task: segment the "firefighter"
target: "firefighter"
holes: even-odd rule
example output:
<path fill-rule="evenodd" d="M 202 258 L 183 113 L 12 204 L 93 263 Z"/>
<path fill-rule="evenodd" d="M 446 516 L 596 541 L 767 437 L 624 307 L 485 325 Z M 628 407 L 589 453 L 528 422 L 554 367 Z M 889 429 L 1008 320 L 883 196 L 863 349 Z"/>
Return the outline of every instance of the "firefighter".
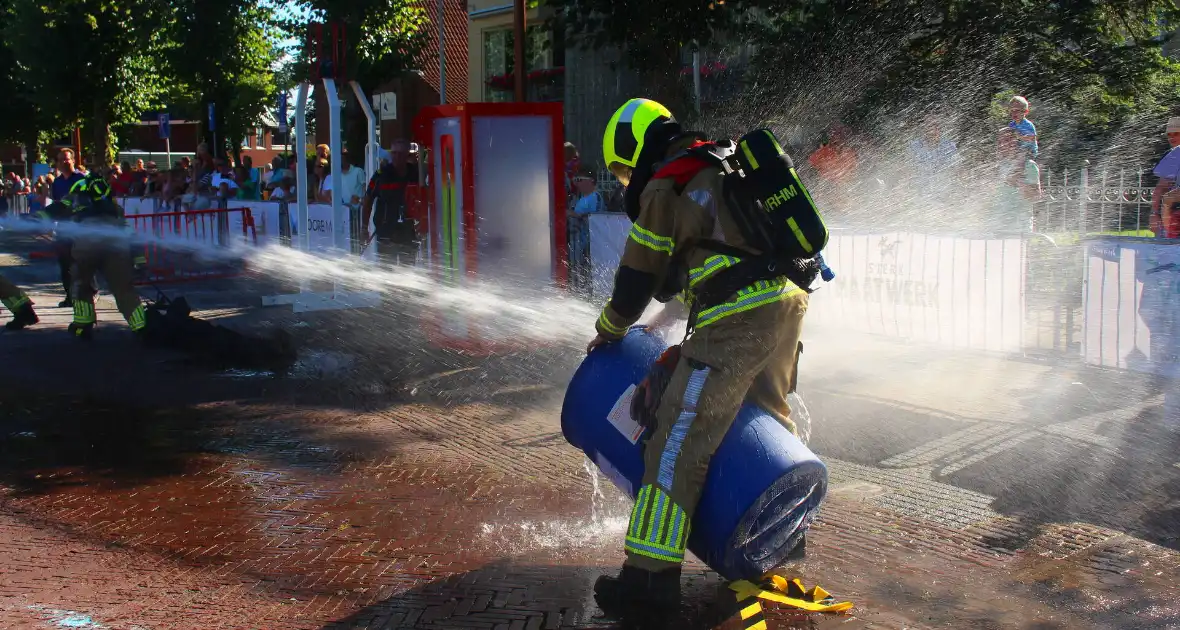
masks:
<path fill-rule="evenodd" d="M 60 201 L 67 198 L 73 185 L 85 177 L 85 172 L 75 167 L 75 155 L 73 149 L 64 148 L 59 151 L 56 160 L 57 177 L 51 183 L 50 196 L 54 202 Z M 74 263 L 71 252 L 72 241 L 56 234 L 53 248 L 57 258 L 65 298 L 57 305 L 60 307 L 72 307 L 72 296 L 74 281 L 72 274 Z"/>
<path fill-rule="evenodd" d="M 13 313 L 13 319 L 5 324 L 5 330 L 19 330 L 31 325 L 38 323 L 39 319 L 33 308 L 33 303 L 28 296 L 15 285 L 0 275 L 0 301 Z"/>
<path fill-rule="evenodd" d="M 596 323 L 597 334 L 586 350 L 618 340 L 637 322 L 653 297 L 666 302 L 677 296 L 689 303 L 689 332 L 655 411 L 655 426 L 644 448 L 645 472 L 625 537 L 626 562 L 618 576 L 601 576 L 594 585 L 595 597 L 605 614 L 651 627 L 662 625 L 679 607 L 681 569 L 693 516 L 710 462 L 744 400 L 754 402 L 794 432 L 787 396 L 793 387 L 809 285 L 817 272 L 810 261 L 761 264 L 769 253 L 744 235 L 742 210 L 722 183 L 727 173 L 722 164 L 735 150 L 684 132 L 666 107 L 647 99 L 631 99 L 612 116 L 604 134 L 604 162 L 626 188 L 623 206 L 632 222 L 612 292 Z M 815 209 L 791 165 L 789 172 L 796 196 Z M 774 140 L 777 156 L 790 160 Z"/>
<path fill-rule="evenodd" d="M 119 234 L 126 226 L 122 208 L 112 199 L 109 185 L 98 176 L 88 176 L 72 185 L 68 198 L 47 208 L 44 214 L 59 221 L 68 220 L 82 226 L 97 228 L 95 233 L 79 232 L 73 239 L 73 321 L 68 328 L 78 339 L 91 340 L 97 319 L 94 305 L 95 289 L 93 280 L 97 271 L 102 273 L 121 313 L 133 332 L 141 333 L 146 324 L 146 310 L 133 286 L 136 262 L 125 237 Z M 110 230 L 109 234 L 102 232 L 103 228 Z"/>
<path fill-rule="evenodd" d="M 407 214 L 406 189 L 408 185 L 416 185 L 419 180 L 418 165 L 411 162 L 408 142 L 399 139 L 392 143 L 388 161 L 383 161 L 379 169 L 370 179 L 363 202 L 362 225 L 366 231 L 366 243 L 370 238 L 367 232 L 371 216 L 375 225 L 376 254 L 383 264 L 396 265 L 414 265 L 418 251 L 418 239 L 414 219 Z"/>

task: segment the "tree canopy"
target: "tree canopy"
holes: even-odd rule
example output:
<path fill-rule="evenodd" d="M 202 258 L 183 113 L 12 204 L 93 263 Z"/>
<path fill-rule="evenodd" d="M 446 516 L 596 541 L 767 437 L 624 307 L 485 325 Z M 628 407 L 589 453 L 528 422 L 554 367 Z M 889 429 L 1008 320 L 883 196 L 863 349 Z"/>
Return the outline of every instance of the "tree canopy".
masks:
<path fill-rule="evenodd" d="M 681 71 L 685 47 L 741 47 L 749 54 L 730 101 L 705 114 L 718 124 L 772 121 L 821 127 L 838 119 L 870 125 L 913 118 L 917 112 L 936 111 L 976 128 L 991 117 L 997 95 L 1019 92 L 1032 99 L 1047 148 L 1060 138 L 1110 149 L 1120 136 L 1143 137 L 1180 102 L 1180 66 L 1160 51 L 1180 19 L 1180 9 L 1173 0 L 675 0 L 653 3 L 620 3 L 613 0 L 544 0 L 571 46 L 617 46 L 654 96 L 683 107 L 688 85 Z M 60 0 L 8 0 L 0 9 L 0 141 L 24 143 L 35 150 L 36 141 L 82 125 L 91 151 L 105 161 L 112 156 L 116 129 L 161 109 L 203 120 L 207 102 L 216 104 L 219 153 L 239 141 L 274 104 L 278 92 L 307 77 L 309 53 L 303 45 L 311 21 L 343 25 L 345 36 L 345 67 L 367 92 L 417 66 L 425 42 L 427 11 L 418 0 Z M 345 89 L 347 137 L 354 142 L 364 138 L 358 108 Z M 283 65 L 283 43 L 298 42 Z"/>
<path fill-rule="evenodd" d="M 80 125 L 86 130 L 86 145 L 98 164 L 113 159 L 118 127 L 139 121 L 144 115 L 157 111 L 203 113 L 206 102 L 216 103 L 221 146 L 232 146 L 257 124 L 264 109 L 273 103 L 277 90 L 274 74 L 279 59 L 278 30 L 272 9 L 251 0 L 12 0 L 0 9 L 0 62 L 0 87 L 7 96 L 0 108 L 0 141 L 24 143 L 35 151 L 38 137 L 44 140 Z"/>
<path fill-rule="evenodd" d="M 46 126 L 53 127 L 53 121 L 43 119 L 41 111 L 31 99 L 31 94 L 15 53 L 7 37 L 0 37 L 0 94 L 6 95 L 0 101 L 0 142 L 27 143 L 36 144 L 41 129 Z M 0 24 L 10 24 L 14 16 L 14 7 L 10 4 L 0 5 Z"/>
<path fill-rule="evenodd" d="M 272 8 L 250 0 L 170 0 L 174 5 L 175 18 L 170 24 L 164 64 L 171 79 L 169 100 L 173 105 L 198 112 L 197 119 L 206 121 L 206 105 L 214 104 L 215 134 L 205 129 L 205 137 L 211 140 L 215 135 L 220 146 L 213 148 L 213 155 L 223 155 L 227 147 L 238 148 L 239 141 L 260 122 L 262 114 L 273 106 L 280 88 L 276 83 L 275 73 L 281 52 L 275 33 L 276 16 Z"/>
<path fill-rule="evenodd" d="M 124 0 L 114 3 L 103 0 L 12 0 L 9 17 L 2 34 L 13 55 L 25 98 L 44 114 L 39 122 L 50 122 L 66 128 L 85 120 L 92 133 L 96 153 L 109 157 L 111 125 L 132 120 L 145 108 L 152 106 L 161 93 L 162 79 L 152 70 L 151 49 L 159 37 L 155 25 L 166 16 L 162 4 L 151 0 Z"/>
<path fill-rule="evenodd" d="M 305 46 L 309 40 L 308 19 L 327 25 L 335 23 L 343 26 L 344 36 L 343 64 L 349 78 L 357 81 L 367 95 L 383 82 L 400 76 L 414 68 L 426 42 L 424 29 L 429 18 L 421 0 L 298 0 L 293 4 L 301 10 L 288 10 L 282 22 L 288 34 L 302 42 L 291 64 L 294 70 L 290 75 L 295 82 L 307 79 L 313 53 Z M 364 147 L 366 130 L 359 105 L 355 102 L 346 86 L 337 86 L 342 100 L 346 102 L 344 140 L 352 147 Z M 317 95 L 312 110 L 318 112 L 318 105 L 324 101 L 320 85 L 312 87 Z M 324 51 L 330 47 L 330 28 L 324 28 Z"/>
<path fill-rule="evenodd" d="M 1180 11 L 1172 0 L 746 0 L 707 1 L 673 0 L 660 3 L 615 3 L 610 0 L 548 1 L 568 28 L 573 45 L 621 47 L 630 66 L 646 74 L 670 74 L 679 70 L 681 48 L 695 42 L 704 47 L 747 43 L 753 60 L 744 71 L 744 89 L 714 119 L 731 118 L 752 124 L 771 120 L 823 126 L 838 119 L 869 124 L 934 108 L 970 125 L 987 119 L 995 96 L 1006 91 L 1021 93 L 1033 100 L 1039 116 L 1053 121 L 1045 130 L 1109 146 L 1113 135 L 1155 127 L 1180 98 L 1180 67 L 1161 53 L 1161 45 L 1180 21 Z M 677 99 L 671 84 L 649 83 L 658 98 Z"/>

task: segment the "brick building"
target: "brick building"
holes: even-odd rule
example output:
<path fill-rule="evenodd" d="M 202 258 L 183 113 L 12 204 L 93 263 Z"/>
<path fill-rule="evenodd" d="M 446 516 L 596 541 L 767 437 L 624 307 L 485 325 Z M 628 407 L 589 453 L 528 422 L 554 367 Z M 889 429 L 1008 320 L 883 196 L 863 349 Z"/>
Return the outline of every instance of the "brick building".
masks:
<path fill-rule="evenodd" d="M 256 166 L 267 162 L 275 156 L 288 151 L 287 134 L 280 133 L 274 115 L 269 111 L 263 114 L 262 123 L 250 131 L 245 138 L 239 139 L 242 157 L 250 156 Z M 119 160 L 136 159 L 153 160 L 163 168 L 166 160 L 166 142 L 159 137 L 158 121 L 153 113 L 137 123 L 130 132 L 126 148 L 120 152 Z M 174 162 L 180 156 L 194 154 L 199 143 L 204 138 L 200 137 L 202 121 L 196 120 L 170 120 L 171 150 Z"/>

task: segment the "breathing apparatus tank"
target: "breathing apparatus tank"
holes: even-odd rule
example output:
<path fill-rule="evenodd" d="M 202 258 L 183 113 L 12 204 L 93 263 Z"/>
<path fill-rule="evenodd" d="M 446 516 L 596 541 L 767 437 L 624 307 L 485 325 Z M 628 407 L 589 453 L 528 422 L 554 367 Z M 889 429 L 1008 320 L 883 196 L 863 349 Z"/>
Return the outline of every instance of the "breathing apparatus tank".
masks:
<path fill-rule="evenodd" d="M 826 493 L 828 475 L 824 463 L 770 414 L 748 403 L 741 408 L 712 460 L 692 523 L 687 549 L 728 580 L 757 579 L 783 562 L 800 541 L 817 514 Z M 643 428 L 630 418 L 630 395 L 668 345 L 642 328 L 632 328 L 621 341 L 598 347 L 586 357 L 567 387 L 561 418 L 563 434 L 569 443 L 583 451 L 619 489 L 635 499 L 643 477 Z"/>

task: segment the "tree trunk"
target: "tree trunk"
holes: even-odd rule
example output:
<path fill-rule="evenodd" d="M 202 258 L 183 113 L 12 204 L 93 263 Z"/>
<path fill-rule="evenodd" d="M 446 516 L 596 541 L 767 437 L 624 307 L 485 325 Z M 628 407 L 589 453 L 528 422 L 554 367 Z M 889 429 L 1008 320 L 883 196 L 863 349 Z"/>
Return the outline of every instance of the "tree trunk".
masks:
<path fill-rule="evenodd" d="M 94 144 L 91 155 L 92 163 L 89 167 L 94 170 L 99 170 L 109 166 L 114 157 L 110 134 L 111 130 L 108 112 L 103 104 L 97 104 L 95 108 L 92 128 Z"/>
<path fill-rule="evenodd" d="M 214 104 L 214 133 L 211 135 L 216 138 L 216 146 L 212 146 L 211 153 L 214 158 L 224 158 L 228 156 L 236 140 L 232 139 L 227 136 L 225 109 L 232 100 L 222 93 L 217 93 L 212 100 Z M 206 118 L 208 113 L 206 109 Z"/>
<path fill-rule="evenodd" d="M 24 145 L 26 153 L 25 166 L 28 175 L 32 175 L 32 166 L 42 162 L 41 148 L 39 142 L 38 133 L 35 131 L 31 131 L 26 138 Z"/>

